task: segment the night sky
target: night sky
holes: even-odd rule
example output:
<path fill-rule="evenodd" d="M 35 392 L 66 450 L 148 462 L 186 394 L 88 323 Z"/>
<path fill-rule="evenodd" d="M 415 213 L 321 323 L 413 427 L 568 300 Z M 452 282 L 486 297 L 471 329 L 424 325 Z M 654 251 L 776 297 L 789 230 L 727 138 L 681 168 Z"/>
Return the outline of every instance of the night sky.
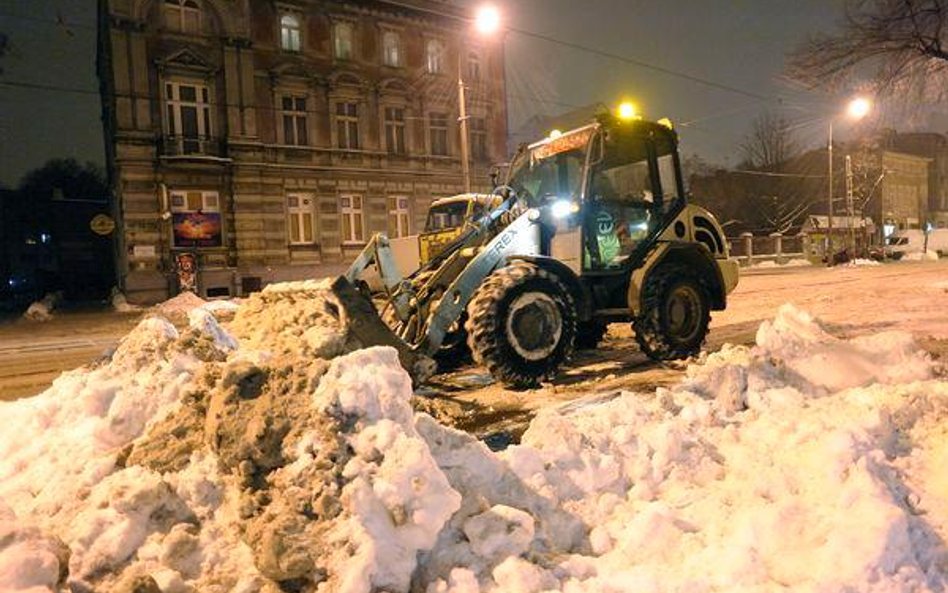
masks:
<path fill-rule="evenodd" d="M 511 129 L 515 129 L 526 117 L 541 112 L 551 114 L 599 101 L 612 104 L 624 96 L 635 100 L 648 118 L 668 117 L 679 124 L 685 154 L 694 152 L 719 165 L 737 162 L 737 147 L 751 120 L 764 108 L 776 108 L 796 123 L 805 143 L 819 143 L 834 107 L 846 97 L 797 90 L 780 80 L 786 51 L 817 30 L 830 30 L 841 14 L 842 0 L 686 0 L 657 2 L 653 0 L 495 0 L 511 27 L 602 50 L 740 90 L 732 92 L 529 37 L 515 31 L 507 33 L 508 64 L 507 69 Z M 85 92 L 0 86 L 0 184 L 15 185 L 25 172 L 56 156 L 100 162 L 104 161 L 95 70 L 95 1 L 89 0 L 0 0 L 0 30 L 10 35 L 10 53 L 2 60 L 0 81 L 79 89 Z M 67 26 L 56 23 L 59 14 Z"/>

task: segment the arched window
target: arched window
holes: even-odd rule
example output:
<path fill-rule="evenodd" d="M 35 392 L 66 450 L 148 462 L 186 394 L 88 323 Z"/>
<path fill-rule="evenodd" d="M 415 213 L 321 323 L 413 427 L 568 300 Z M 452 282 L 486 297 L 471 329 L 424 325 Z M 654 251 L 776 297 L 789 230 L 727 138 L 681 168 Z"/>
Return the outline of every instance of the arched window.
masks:
<path fill-rule="evenodd" d="M 353 27 L 351 23 L 343 22 L 335 24 L 333 29 L 335 58 L 343 60 L 350 60 L 353 56 Z"/>
<path fill-rule="evenodd" d="M 428 40 L 426 48 L 426 58 L 427 72 L 431 74 L 441 74 L 444 70 L 444 54 L 445 52 L 443 43 L 437 40 Z"/>
<path fill-rule="evenodd" d="M 169 29 L 185 33 L 199 33 L 201 30 L 201 10 L 200 6 L 196 0 L 166 0 L 163 4 L 163 13 L 165 24 Z"/>
<path fill-rule="evenodd" d="M 280 17 L 281 39 L 281 46 L 283 50 L 297 52 L 301 51 L 301 32 L 300 21 L 298 17 L 290 14 L 286 14 Z"/>
<path fill-rule="evenodd" d="M 383 61 L 384 65 L 394 67 L 400 66 L 400 55 L 399 38 L 398 34 L 392 31 L 385 31 L 382 36 L 383 54 Z"/>

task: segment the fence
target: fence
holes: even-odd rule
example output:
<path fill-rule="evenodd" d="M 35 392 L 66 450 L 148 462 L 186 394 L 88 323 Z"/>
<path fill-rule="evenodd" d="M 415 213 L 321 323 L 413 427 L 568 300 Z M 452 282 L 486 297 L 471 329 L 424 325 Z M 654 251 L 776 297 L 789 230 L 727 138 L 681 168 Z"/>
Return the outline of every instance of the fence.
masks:
<path fill-rule="evenodd" d="M 807 259 L 807 255 L 810 250 L 810 239 L 807 233 L 785 236 L 780 233 L 775 233 L 765 236 L 755 236 L 750 233 L 743 233 L 738 237 L 731 237 L 727 239 L 731 256 L 737 258 L 744 267 L 767 261 L 772 261 L 778 264 L 783 264 L 795 259 Z"/>

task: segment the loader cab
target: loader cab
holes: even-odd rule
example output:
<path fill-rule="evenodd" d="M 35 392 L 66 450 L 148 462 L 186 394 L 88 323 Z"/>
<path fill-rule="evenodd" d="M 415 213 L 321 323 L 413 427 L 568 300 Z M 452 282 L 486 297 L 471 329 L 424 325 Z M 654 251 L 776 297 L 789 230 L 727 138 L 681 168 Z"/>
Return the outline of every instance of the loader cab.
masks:
<path fill-rule="evenodd" d="M 677 151 L 676 133 L 665 125 L 641 120 L 625 121 L 603 114 L 596 123 L 522 148 L 511 166 L 506 184 L 523 197 L 529 206 L 547 210 L 542 252 L 564 263 L 576 273 L 583 275 L 621 275 L 641 261 L 641 254 L 663 229 L 666 221 L 684 206 L 684 194 Z"/>
<path fill-rule="evenodd" d="M 430 207 L 423 232 L 419 236 L 419 249 L 420 263 L 424 264 L 441 253 L 444 248 L 459 237 L 467 224 L 474 223 L 499 205 L 502 200 L 500 196 L 492 194 L 465 194 L 435 200 Z"/>
<path fill-rule="evenodd" d="M 665 228 L 665 222 L 685 204 L 674 131 L 662 125 L 641 121 L 624 122 L 613 120 L 605 122 L 600 128 L 598 136 L 590 146 L 590 156 L 581 215 L 583 258 L 582 268 L 585 273 L 607 273 L 611 270 L 624 270 L 636 266 L 644 249 Z"/>

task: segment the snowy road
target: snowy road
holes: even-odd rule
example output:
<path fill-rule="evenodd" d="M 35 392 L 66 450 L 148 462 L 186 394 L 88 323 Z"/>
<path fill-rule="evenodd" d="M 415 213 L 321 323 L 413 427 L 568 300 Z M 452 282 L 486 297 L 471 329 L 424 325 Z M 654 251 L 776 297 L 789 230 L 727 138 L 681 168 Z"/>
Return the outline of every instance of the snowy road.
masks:
<path fill-rule="evenodd" d="M 64 313 L 48 322 L 34 322 L 20 319 L 0 325 L 0 400 L 8 400 L 35 394 L 46 389 L 57 376 L 64 371 L 75 368 L 96 360 L 117 343 L 120 338 L 133 328 L 139 316 L 106 312 Z"/>
<path fill-rule="evenodd" d="M 937 262 L 912 263 L 904 262 L 876 266 L 806 267 L 758 270 L 743 273 L 739 286 L 730 297 L 727 310 L 713 314 L 707 349 L 714 352 L 726 343 L 752 344 L 761 321 L 771 319 L 781 304 L 792 303 L 826 322 L 835 335 L 847 338 L 890 329 L 911 331 L 922 345 L 937 358 L 948 361 L 948 259 Z M 639 352 L 629 326 L 615 324 L 604 343 L 596 350 L 576 353 L 571 365 L 556 383 L 539 389 L 520 392 L 504 389 L 493 383 L 484 369 L 464 368 L 439 378 L 416 393 L 425 399 L 439 419 L 482 436 L 497 434 L 500 441 L 519 434 L 539 409 L 591 393 L 608 394 L 620 391 L 653 392 L 655 388 L 674 384 L 682 378 L 686 365 L 680 363 L 662 364 L 651 361 Z M 946 294 L 942 301 L 931 297 L 940 293 Z"/>

